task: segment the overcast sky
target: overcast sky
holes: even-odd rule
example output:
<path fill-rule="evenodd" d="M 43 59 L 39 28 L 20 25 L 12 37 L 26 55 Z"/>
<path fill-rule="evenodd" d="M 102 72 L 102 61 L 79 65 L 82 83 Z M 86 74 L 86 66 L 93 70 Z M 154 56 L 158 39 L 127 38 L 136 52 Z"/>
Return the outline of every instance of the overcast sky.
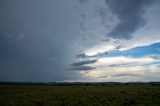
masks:
<path fill-rule="evenodd" d="M 102 81 L 120 81 L 124 82 L 133 81 L 160 81 L 160 13 L 159 15 L 160 7 L 160 0 L 0 0 L 0 81 L 42 81 L 46 82 L 51 81 L 85 81 L 89 82 Z"/>

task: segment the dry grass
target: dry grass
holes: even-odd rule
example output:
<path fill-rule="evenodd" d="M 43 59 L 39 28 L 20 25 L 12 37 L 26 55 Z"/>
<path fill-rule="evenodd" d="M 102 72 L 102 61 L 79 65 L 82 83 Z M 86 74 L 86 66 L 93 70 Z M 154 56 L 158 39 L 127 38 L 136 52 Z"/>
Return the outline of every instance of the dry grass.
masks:
<path fill-rule="evenodd" d="M 1 85 L 0 88 L 0 106 L 136 106 L 160 106 L 160 86 L 156 86 L 144 85 L 140 86 L 138 85 L 130 86 L 126 85 L 122 86 L 119 85 L 115 86 L 109 86 L 111 87 L 105 86 L 33 86 L 11 85 L 9 86 L 5 85 Z"/>

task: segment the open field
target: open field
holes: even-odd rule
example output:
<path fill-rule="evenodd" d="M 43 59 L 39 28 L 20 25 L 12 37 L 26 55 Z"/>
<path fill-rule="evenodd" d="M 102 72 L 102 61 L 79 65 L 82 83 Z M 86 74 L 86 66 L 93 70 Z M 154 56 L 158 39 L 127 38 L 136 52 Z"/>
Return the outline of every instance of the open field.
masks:
<path fill-rule="evenodd" d="M 144 85 L 137 84 L 139 85 L 119 85 L 107 86 L 108 85 L 99 86 L 101 85 L 91 86 L 78 85 L 74 86 L 75 85 L 69 86 L 51 86 L 31 85 L 0 85 L 0 106 L 136 106 L 160 106 L 160 86 L 158 85 L 154 85 L 154 86 L 146 84 Z"/>

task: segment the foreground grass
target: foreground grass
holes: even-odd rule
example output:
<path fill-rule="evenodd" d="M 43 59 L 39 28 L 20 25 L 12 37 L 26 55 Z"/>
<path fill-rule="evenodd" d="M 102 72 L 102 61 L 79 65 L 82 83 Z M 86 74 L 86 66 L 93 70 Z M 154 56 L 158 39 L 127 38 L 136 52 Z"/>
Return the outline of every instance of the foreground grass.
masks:
<path fill-rule="evenodd" d="M 0 106 L 136 106 L 160 106 L 160 86 L 139 85 L 129 86 L 127 85 L 123 86 L 117 85 L 119 86 L 41 86 L 13 85 L 1 85 L 0 88 Z"/>

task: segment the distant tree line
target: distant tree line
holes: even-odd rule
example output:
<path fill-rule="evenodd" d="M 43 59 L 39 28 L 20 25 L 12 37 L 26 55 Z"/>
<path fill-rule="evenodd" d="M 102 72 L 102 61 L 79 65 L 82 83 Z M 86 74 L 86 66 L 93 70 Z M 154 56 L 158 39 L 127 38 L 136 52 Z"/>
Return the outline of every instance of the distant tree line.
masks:
<path fill-rule="evenodd" d="M 156 86 L 160 86 L 160 82 L 128 82 L 124 83 L 120 82 L 0 82 L 0 85 L 38 85 L 53 86 L 117 86 L 117 85 L 121 86 L 125 85 L 129 86 L 136 85 L 147 85 Z"/>

